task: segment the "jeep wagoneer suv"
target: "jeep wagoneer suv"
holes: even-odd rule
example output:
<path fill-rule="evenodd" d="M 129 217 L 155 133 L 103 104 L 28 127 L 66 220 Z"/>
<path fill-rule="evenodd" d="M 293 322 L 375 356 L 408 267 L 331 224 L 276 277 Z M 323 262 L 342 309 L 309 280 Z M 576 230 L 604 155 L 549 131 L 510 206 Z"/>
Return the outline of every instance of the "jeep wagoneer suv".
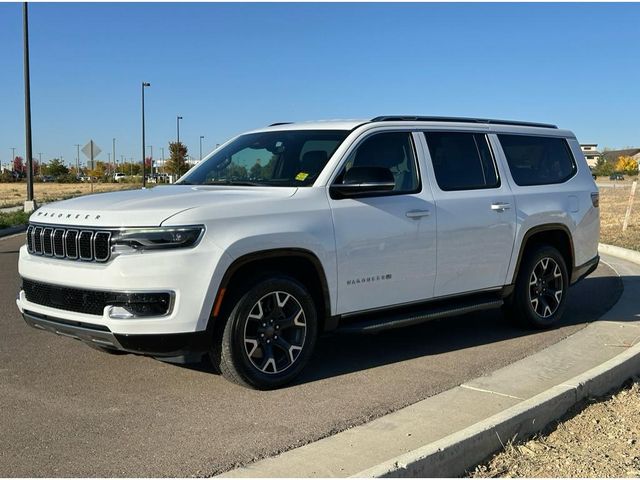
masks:
<path fill-rule="evenodd" d="M 107 352 L 125 351 L 184 361 L 208 354 L 221 373 L 235 382 L 256 388 L 273 388 L 291 381 L 307 363 L 319 333 L 337 328 L 359 332 L 371 332 L 497 307 L 524 324 L 540 328 L 553 326 L 562 316 L 570 285 L 596 269 L 599 228 L 598 192 L 574 134 L 551 125 L 482 119 L 388 116 L 368 120 L 276 124 L 238 136 L 219 147 L 173 185 L 87 196 L 49 204 L 33 212 L 18 264 L 23 285 L 16 303 L 28 325 L 75 338 Z"/>

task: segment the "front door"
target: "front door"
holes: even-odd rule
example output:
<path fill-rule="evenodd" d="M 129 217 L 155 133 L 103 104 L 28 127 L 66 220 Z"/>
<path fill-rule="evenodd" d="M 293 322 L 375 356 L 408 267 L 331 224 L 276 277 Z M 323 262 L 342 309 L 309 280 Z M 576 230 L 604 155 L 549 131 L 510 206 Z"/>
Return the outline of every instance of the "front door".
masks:
<path fill-rule="evenodd" d="M 414 133 L 397 131 L 371 134 L 357 144 L 348 153 L 342 169 L 333 182 L 341 182 L 346 171 L 355 166 L 360 167 L 370 166 L 388 168 L 394 176 L 395 186 L 393 191 L 360 198 L 329 199 L 334 223 L 337 255 L 338 289 L 338 313 L 348 313 L 428 299 L 432 297 L 435 278 L 436 237 L 434 204 L 428 183 L 421 177 L 416 156 Z"/>

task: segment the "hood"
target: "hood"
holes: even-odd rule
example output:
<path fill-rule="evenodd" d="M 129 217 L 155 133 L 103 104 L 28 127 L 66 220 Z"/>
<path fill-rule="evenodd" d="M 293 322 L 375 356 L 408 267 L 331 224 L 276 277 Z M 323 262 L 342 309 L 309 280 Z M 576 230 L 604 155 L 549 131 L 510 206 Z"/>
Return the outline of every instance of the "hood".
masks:
<path fill-rule="evenodd" d="M 294 187 L 246 187 L 224 186 L 176 186 L 159 186 L 154 188 L 122 191 L 88 195 L 44 205 L 32 214 L 30 221 L 42 223 L 90 227 L 130 227 L 137 226 L 144 227 L 159 226 L 170 217 L 190 209 L 203 206 L 220 206 L 228 209 L 230 205 L 254 202 L 262 202 L 274 199 L 290 197 L 298 190 Z"/>

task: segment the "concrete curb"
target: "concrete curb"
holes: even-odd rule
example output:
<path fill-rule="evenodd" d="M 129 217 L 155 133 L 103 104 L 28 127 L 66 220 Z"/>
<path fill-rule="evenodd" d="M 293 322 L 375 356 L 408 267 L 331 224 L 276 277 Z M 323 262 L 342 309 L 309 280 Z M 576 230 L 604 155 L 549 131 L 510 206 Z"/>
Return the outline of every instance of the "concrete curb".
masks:
<path fill-rule="evenodd" d="M 640 252 L 624 248 L 606 244 L 599 243 L 598 248 L 600 252 L 632 262 L 640 265 Z"/>
<path fill-rule="evenodd" d="M 545 426 L 561 417 L 573 406 L 584 399 L 604 395 L 640 373 L 640 344 L 636 344 L 613 358 L 588 371 L 469 427 L 444 438 L 355 474 L 353 477 L 458 477 L 503 447 L 506 441 L 516 438 L 523 438 L 542 430 Z M 640 265 L 640 252 L 604 244 L 599 244 L 599 251 Z"/>
<path fill-rule="evenodd" d="M 0 229 L 0 238 L 6 237 L 19 233 L 26 231 L 27 225 L 25 224 L 22 225 L 19 225 L 11 227 Z"/>
<path fill-rule="evenodd" d="M 503 444 L 512 439 L 525 437 L 544 428 L 548 424 L 564 415 L 570 408 L 583 399 L 600 396 L 623 384 L 627 380 L 640 372 L 640 344 L 637 344 L 614 358 L 563 384 L 552 388 L 536 396 L 472 426 L 421 448 L 400 456 L 358 473 L 353 477 L 457 477 L 503 447 Z"/>

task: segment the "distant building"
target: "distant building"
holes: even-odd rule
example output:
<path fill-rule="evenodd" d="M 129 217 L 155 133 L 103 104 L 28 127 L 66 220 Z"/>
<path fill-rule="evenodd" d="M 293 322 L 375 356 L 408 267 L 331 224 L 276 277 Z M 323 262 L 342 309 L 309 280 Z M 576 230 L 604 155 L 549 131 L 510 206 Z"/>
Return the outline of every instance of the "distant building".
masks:
<path fill-rule="evenodd" d="M 595 167 L 602 154 L 597 148 L 597 144 L 580 144 L 581 149 L 584 155 L 588 165 L 591 168 Z"/>
<path fill-rule="evenodd" d="M 608 162 L 614 163 L 618 161 L 619 157 L 623 157 L 626 156 L 631 157 L 637 161 L 640 165 L 640 148 L 628 148 L 628 149 L 605 151 L 603 155 Z"/>

